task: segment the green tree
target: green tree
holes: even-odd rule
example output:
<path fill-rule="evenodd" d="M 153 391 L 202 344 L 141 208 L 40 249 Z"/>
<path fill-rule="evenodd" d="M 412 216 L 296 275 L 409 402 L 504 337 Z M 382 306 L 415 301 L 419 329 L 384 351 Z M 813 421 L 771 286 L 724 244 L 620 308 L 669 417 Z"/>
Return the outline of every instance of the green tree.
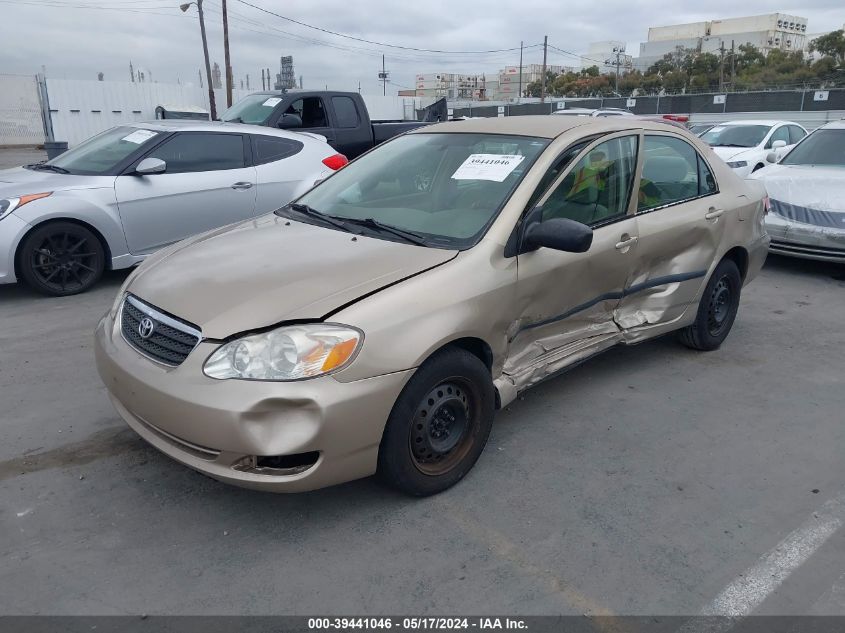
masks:
<path fill-rule="evenodd" d="M 809 47 L 810 52 L 818 52 L 825 56 L 833 58 L 838 67 L 845 65 L 845 30 L 839 30 L 826 34 L 811 41 Z"/>

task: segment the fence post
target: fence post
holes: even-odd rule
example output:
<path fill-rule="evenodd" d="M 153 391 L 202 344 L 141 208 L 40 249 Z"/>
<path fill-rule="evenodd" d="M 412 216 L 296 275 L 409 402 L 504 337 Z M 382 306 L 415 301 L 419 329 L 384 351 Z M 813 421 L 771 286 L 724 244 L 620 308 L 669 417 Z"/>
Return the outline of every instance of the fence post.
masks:
<path fill-rule="evenodd" d="M 660 114 L 659 109 L 660 95 L 658 91 L 656 105 L 656 109 L 655 114 Z"/>
<path fill-rule="evenodd" d="M 802 91 L 802 97 L 801 102 L 800 111 L 804 112 L 804 104 L 806 92 L 806 88 L 803 88 Z"/>
<path fill-rule="evenodd" d="M 45 137 L 45 142 L 54 142 L 54 133 L 51 116 L 46 81 L 46 77 L 42 74 L 37 74 L 36 79 L 40 106 Z"/>

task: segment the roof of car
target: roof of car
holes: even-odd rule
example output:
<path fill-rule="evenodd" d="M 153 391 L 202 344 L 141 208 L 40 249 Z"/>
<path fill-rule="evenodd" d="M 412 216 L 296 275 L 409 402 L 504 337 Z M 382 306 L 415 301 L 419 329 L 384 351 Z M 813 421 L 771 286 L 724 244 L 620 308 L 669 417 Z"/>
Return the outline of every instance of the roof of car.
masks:
<path fill-rule="evenodd" d="M 754 125 L 764 125 L 771 126 L 784 123 L 798 125 L 798 124 L 792 121 L 784 120 L 777 120 L 749 119 L 747 120 L 736 120 L 716 123 L 716 126 Z"/>
<path fill-rule="evenodd" d="M 130 127 L 167 132 L 181 131 L 200 132 L 236 132 L 267 135 L 290 138 L 302 138 L 296 132 L 263 126 L 238 123 L 231 123 L 216 121 L 208 121 L 181 119 L 163 119 L 150 121 L 127 123 L 126 127 Z"/>
<path fill-rule="evenodd" d="M 633 117 L 592 117 L 533 115 L 523 116 L 479 118 L 468 120 L 444 122 L 416 129 L 411 133 L 475 133 L 538 137 L 552 139 L 576 127 L 581 128 L 585 134 L 620 131 L 628 129 L 643 129 L 665 131 L 670 127 L 664 123 L 640 119 Z"/>
<path fill-rule="evenodd" d="M 822 126 L 818 129 L 845 129 L 845 119 L 839 119 L 841 120 L 833 121 Z"/>

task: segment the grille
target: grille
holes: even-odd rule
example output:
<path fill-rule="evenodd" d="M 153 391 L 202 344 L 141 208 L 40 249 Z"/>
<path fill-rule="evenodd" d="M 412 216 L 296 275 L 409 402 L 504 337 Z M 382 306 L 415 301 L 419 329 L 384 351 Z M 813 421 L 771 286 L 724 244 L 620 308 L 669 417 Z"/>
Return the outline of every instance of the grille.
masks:
<path fill-rule="evenodd" d="M 131 296 L 127 296 L 123 303 L 121 315 L 121 329 L 124 339 L 141 353 L 158 362 L 172 366 L 179 366 L 199 342 L 201 338 L 201 332 L 195 327 L 177 320 L 162 313 Z M 139 330 L 140 322 L 148 317 L 154 325 L 152 334 L 146 338 L 142 337 Z"/>

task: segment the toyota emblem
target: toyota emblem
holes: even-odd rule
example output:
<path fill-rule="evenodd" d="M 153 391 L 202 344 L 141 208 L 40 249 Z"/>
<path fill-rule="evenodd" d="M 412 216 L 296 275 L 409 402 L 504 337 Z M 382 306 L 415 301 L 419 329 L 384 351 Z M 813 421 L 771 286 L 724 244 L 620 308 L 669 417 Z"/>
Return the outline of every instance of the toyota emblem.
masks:
<path fill-rule="evenodd" d="M 142 339 L 148 339 L 154 333 L 155 329 L 155 322 L 148 317 L 144 317 L 139 323 L 138 328 L 138 332 Z"/>

